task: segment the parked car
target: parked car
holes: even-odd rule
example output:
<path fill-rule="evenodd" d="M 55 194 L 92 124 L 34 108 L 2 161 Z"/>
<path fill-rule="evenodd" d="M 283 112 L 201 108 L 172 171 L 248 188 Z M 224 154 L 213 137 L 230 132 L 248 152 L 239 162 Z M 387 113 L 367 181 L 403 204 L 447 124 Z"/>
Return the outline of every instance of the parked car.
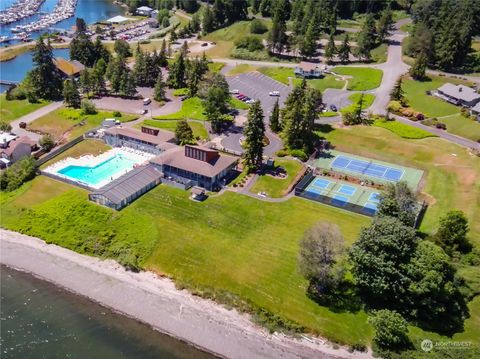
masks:
<path fill-rule="evenodd" d="M 245 103 L 250 104 L 256 103 L 255 102 L 255 100 L 253 99 L 247 99 L 249 100 L 245 101 Z"/>
<path fill-rule="evenodd" d="M 146 109 L 142 109 L 140 112 L 141 115 L 144 115 L 148 113 L 148 110 Z"/>
<path fill-rule="evenodd" d="M 280 96 L 280 92 L 278 91 L 271 91 L 270 93 L 269 91 L 269 96 Z"/>
<path fill-rule="evenodd" d="M 250 100 L 250 98 L 248 97 L 246 97 L 241 100 L 244 102 L 246 102 Z"/>
<path fill-rule="evenodd" d="M 333 104 L 331 105 L 330 106 L 331 111 L 337 112 L 338 110 L 338 108 Z"/>
<path fill-rule="evenodd" d="M 209 45 L 207 44 L 209 43 L 205 42 L 200 45 L 203 47 L 205 47 Z"/>
<path fill-rule="evenodd" d="M 150 98 L 146 98 L 143 100 L 143 104 L 145 105 L 149 105 L 151 103 L 151 99 Z"/>
<path fill-rule="evenodd" d="M 234 89 L 229 91 L 231 92 L 229 93 L 234 94 L 239 94 L 239 90 L 238 89 Z"/>
<path fill-rule="evenodd" d="M 243 101 L 246 97 L 245 95 L 238 95 L 237 98 L 238 99 Z"/>

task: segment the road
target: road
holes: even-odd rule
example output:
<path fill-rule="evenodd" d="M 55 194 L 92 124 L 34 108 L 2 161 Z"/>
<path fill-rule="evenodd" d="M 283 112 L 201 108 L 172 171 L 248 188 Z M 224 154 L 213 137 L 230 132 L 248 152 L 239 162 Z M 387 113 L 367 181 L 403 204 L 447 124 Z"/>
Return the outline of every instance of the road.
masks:
<path fill-rule="evenodd" d="M 54 102 L 47 105 L 39 109 L 21 117 L 11 122 L 12 132 L 20 136 L 27 136 L 33 139 L 38 141 L 41 137 L 39 134 L 32 132 L 26 130 L 19 127 L 20 122 L 25 122 L 27 125 L 41 117 L 42 117 L 49 113 L 58 109 L 63 106 L 63 101 L 57 101 L 59 102 Z"/>

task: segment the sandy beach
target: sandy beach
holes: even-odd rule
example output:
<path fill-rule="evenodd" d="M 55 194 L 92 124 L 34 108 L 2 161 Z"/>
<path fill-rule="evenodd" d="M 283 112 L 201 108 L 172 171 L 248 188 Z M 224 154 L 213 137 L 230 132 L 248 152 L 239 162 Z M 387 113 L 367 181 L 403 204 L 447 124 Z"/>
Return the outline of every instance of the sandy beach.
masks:
<path fill-rule="evenodd" d="M 193 296 L 187 290 L 177 290 L 172 281 L 149 272 L 134 273 L 126 271 L 119 264 L 112 260 L 103 260 L 79 254 L 61 247 L 47 244 L 40 239 L 5 230 L 0 228 L 0 262 L 15 269 L 31 273 L 40 278 L 97 302 L 122 314 L 147 324 L 155 329 L 221 357 L 238 359 L 271 358 L 372 358 L 370 353 L 349 353 L 345 348 L 335 349 L 328 343 L 318 338 L 303 337 L 298 339 L 276 333 L 272 334 L 251 321 L 249 315 L 239 313 L 235 310 L 230 310 L 212 301 Z"/>

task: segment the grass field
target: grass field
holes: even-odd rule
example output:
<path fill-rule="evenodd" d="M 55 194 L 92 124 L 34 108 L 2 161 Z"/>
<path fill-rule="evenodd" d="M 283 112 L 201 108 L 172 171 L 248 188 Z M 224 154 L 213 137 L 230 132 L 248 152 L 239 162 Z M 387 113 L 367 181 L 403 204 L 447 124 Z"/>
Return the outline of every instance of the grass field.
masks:
<path fill-rule="evenodd" d="M 234 108 L 240 110 L 245 110 L 249 109 L 249 105 L 242 101 L 232 96 L 230 99 L 230 105 Z"/>
<path fill-rule="evenodd" d="M 204 110 L 203 105 L 201 99 L 197 97 L 186 99 L 186 100 L 182 102 L 182 106 L 181 110 L 175 113 L 154 117 L 157 119 L 169 119 L 173 120 L 184 119 L 188 119 L 207 120 L 204 114 Z"/>
<path fill-rule="evenodd" d="M 447 131 L 454 134 L 470 139 L 474 141 L 480 140 L 480 122 L 476 121 L 466 118 L 460 114 L 449 115 L 451 116 L 441 117 L 438 121 L 445 123 L 447 126 Z"/>
<path fill-rule="evenodd" d="M 139 124 L 135 126 L 140 127 L 143 125 L 151 127 L 154 127 L 169 131 L 174 132 L 177 124 L 178 120 L 146 120 Z M 205 127 L 202 123 L 195 121 L 187 121 L 192 129 L 195 138 L 208 139 L 208 133 Z"/>
<path fill-rule="evenodd" d="M 103 142 L 104 141 L 90 139 L 86 139 L 70 148 L 69 149 L 43 164 L 40 168 L 43 169 L 55 163 L 68 157 L 78 158 L 83 155 L 90 154 L 96 156 L 112 148 Z"/>
<path fill-rule="evenodd" d="M 301 85 L 302 79 L 295 76 L 293 68 L 281 67 L 263 67 L 258 69 L 258 71 L 280 82 L 289 85 L 289 77 L 293 78 L 293 83 L 296 85 Z M 343 88 L 345 82 L 332 75 L 328 74 L 326 76 L 320 79 L 315 79 L 307 80 L 308 84 L 313 87 L 323 92 L 327 88 L 339 89 Z"/>
<path fill-rule="evenodd" d="M 371 51 L 371 56 L 373 61 L 377 63 L 382 63 L 387 61 L 387 54 L 388 48 L 387 44 L 383 43 L 381 45 L 375 48 Z"/>
<path fill-rule="evenodd" d="M 258 66 L 251 65 L 247 64 L 239 64 L 228 72 L 226 75 L 229 76 L 234 76 L 243 73 L 254 71 L 258 70 Z"/>
<path fill-rule="evenodd" d="M 61 138 L 68 140 L 76 137 L 95 127 L 100 125 L 105 118 L 115 118 L 123 122 L 135 120 L 139 116 L 130 114 L 124 114 L 120 117 L 113 116 L 112 112 L 106 112 L 100 111 L 94 115 L 82 115 L 80 110 L 68 108 L 61 108 L 46 115 L 34 121 L 28 125 L 28 129 L 51 134 L 57 140 Z"/>
<path fill-rule="evenodd" d="M 276 198 L 284 196 L 286 191 L 295 178 L 295 177 L 302 167 L 301 163 L 295 160 L 281 159 L 275 158 L 275 166 L 278 167 L 279 166 L 284 168 L 287 172 L 287 177 L 283 179 L 273 177 L 269 175 L 262 175 L 258 177 L 256 182 L 250 190 L 253 193 L 266 192 L 269 197 Z"/>
<path fill-rule="evenodd" d="M 357 102 L 360 98 L 361 97 L 361 93 L 353 93 L 353 94 L 349 96 L 349 100 L 353 103 L 341 109 L 340 110 L 341 113 L 345 113 L 350 112 L 354 110 Z M 374 95 L 368 93 L 364 93 L 364 102 L 363 109 L 366 109 L 371 106 L 375 99 Z"/>
<path fill-rule="evenodd" d="M 26 100 L 14 100 L 8 101 L 5 94 L 0 94 L 0 119 L 4 121 L 11 122 L 16 119 L 36 110 L 48 104 L 49 102 L 43 100 L 37 103 L 30 103 Z"/>
<path fill-rule="evenodd" d="M 431 133 L 424 130 L 420 129 L 395 121 L 388 121 L 376 120 L 373 124 L 373 126 L 384 128 L 394 133 L 403 138 L 410 139 L 421 139 L 429 137 L 438 137 Z"/>
<path fill-rule="evenodd" d="M 347 89 L 357 91 L 364 91 L 374 89 L 380 86 L 381 81 L 383 76 L 383 72 L 377 69 L 362 67 L 344 67 L 340 66 L 333 69 L 334 72 L 341 75 L 349 76 L 348 81 L 348 85 Z"/>

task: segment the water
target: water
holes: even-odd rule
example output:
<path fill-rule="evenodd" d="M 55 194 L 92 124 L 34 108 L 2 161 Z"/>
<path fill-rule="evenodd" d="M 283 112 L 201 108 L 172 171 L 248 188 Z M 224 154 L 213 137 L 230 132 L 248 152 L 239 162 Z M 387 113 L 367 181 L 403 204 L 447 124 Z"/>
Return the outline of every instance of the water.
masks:
<path fill-rule="evenodd" d="M 72 165 L 65 167 L 58 171 L 58 173 L 68 177 L 76 181 L 79 181 L 91 186 L 94 186 L 104 181 L 110 182 L 111 177 L 128 172 L 138 162 L 134 160 L 119 154 L 118 154 L 93 167 Z"/>
<path fill-rule="evenodd" d="M 101 20 L 105 20 L 114 16 L 124 14 L 125 10 L 120 6 L 115 4 L 110 0 L 78 0 L 75 16 L 64 20 L 54 25 L 53 28 L 70 30 L 75 23 L 75 18 L 78 17 L 83 18 L 87 24 L 91 24 Z M 32 16 L 10 24 L 0 26 L 0 35 L 3 35 L 11 37 L 12 33 L 10 30 L 18 25 L 26 24 L 36 20 L 43 15 L 36 14 Z M 46 0 L 40 8 L 40 12 L 52 12 L 58 0 Z M 0 11 L 8 7 L 12 4 L 13 0 L 0 0 Z M 43 32 L 34 32 L 30 34 L 33 39 L 37 37 Z"/>
<path fill-rule="evenodd" d="M 84 298 L 77 296 L 27 274 L 1 266 L 1 309 L 0 314 L 1 324 L 0 329 L 1 359 L 18 358 L 44 358 L 53 359 L 58 358 L 147 359 L 151 358 L 170 359 L 215 359 L 212 355 L 202 352 L 182 342 L 161 334 L 140 323 L 116 314 Z"/>

